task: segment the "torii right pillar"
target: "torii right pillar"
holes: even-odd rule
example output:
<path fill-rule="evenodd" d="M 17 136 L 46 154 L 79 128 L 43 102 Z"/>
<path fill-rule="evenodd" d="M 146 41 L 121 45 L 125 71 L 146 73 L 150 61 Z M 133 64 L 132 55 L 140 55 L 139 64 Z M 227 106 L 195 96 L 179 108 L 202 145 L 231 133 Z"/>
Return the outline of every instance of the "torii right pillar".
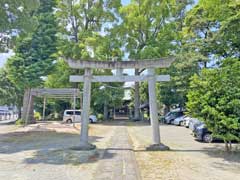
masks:
<path fill-rule="evenodd" d="M 161 143 L 160 134 L 159 124 L 157 107 L 156 86 L 156 82 L 155 69 L 148 69 L 148 84 L 149 98 L 150 116 L 151 123 L 152 129 L 152 139 L 153 143 L 151 146 L 147 147 L 147 150 L 167 150 L 171 149 L 167 146 Z"/>

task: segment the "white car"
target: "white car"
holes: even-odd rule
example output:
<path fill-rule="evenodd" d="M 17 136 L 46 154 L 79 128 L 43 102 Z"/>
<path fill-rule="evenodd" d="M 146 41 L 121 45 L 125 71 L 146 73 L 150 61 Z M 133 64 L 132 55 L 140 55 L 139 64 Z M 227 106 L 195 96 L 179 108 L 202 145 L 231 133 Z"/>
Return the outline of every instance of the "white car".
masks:
<path fill-rule="evenodd" d="M 174 119 L 173 123 L 174 125 L 183 126 L 184 124 L 184 120 L 186 116 L 181 116 L 179 117 L 175 119 Z"/>
<path fill-rule="evenodd" d="M 63 122 L 66 123 L 70 123 L 81 122 L 81 110 L 65 110 L 64 113 L 63 118 Z M 89 122 L 92 123 L 96 123 L 97 121 L 97 117 L 94 115 L 90 115 L 89 118 Z"/>
<path fill-rule="evenodd" d="M 189 125 L 192 118 L 187 116 L 186 118 L 185 116 L 184 123 L 184 124 L 186 128 L 189 128 Z"/>

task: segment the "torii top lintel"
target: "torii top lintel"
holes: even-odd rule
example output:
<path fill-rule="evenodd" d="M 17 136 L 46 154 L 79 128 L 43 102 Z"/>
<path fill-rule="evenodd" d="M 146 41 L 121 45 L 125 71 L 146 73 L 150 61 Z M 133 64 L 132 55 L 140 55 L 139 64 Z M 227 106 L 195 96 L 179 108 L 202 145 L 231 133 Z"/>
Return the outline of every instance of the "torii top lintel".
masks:
<path fill-rule="evenodd" d="M 94 61 L 92 60 L 88 61 L 84 61 L 74 60 L 68 59 L 67 61 L 70 67 L 74 69 L 83 69 L 87 68 L 94 69 L 132 69 L 151 68 L 162 68 L 169 67 L 174 60 L 174 58 L 172 57 L 167 57 L 169 58 L 165 58 L 153 60 L 154 59 L 149 60 L 123 61 Z"/>

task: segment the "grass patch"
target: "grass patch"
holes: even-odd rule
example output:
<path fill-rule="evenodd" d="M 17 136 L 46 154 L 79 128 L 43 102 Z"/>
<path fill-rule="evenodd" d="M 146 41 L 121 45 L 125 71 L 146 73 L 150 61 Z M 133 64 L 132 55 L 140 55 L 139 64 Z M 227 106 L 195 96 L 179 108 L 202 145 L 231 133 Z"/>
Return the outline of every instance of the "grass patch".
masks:
<path fill-rule="evenodd" d="M 15 125 L 21 126 L 24 125 L 24 120 L 22 119 L 18 119 L 15 123 Z"/>

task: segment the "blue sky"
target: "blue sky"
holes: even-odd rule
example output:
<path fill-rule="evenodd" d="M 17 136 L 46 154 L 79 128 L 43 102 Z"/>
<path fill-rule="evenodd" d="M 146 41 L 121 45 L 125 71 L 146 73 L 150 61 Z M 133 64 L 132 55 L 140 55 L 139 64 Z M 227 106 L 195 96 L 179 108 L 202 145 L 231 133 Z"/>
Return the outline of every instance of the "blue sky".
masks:
<path fill-rule="evenodd" d="M 123 5 L 127 5 L 130 1 L 131 0 L 121 0 L 121 1 Z"/>
<path fill-rule="evenodd" d="M 0 53 L 0 68 L 3 67 L 9 57 L 12 57 L 10 56 L 14 53 L 11 51 L 8 53 Z"/>

